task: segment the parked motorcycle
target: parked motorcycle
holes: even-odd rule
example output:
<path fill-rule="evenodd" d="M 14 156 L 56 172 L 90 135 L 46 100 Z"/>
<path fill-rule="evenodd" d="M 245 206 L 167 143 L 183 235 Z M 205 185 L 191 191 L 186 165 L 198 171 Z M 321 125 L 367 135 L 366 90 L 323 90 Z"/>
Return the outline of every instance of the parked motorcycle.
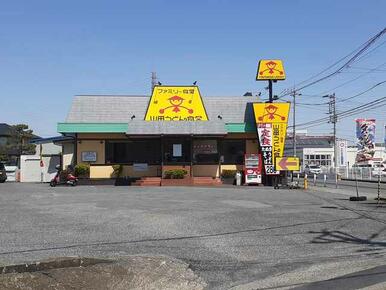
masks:
<path fill-rule="evenodd" d="M 57 186 L 58 185 L 67 185 L 76 186 L 78 181 L 78 178 L 72 174 L 72 170 L 68 169 L 67 169 L 65 174 L 63 174 L 63 170 L 62 170 L 60 165 L 58 165 L 56 166 L 57 172 L 50 182 L 50 186 L 53 187 Z"/>

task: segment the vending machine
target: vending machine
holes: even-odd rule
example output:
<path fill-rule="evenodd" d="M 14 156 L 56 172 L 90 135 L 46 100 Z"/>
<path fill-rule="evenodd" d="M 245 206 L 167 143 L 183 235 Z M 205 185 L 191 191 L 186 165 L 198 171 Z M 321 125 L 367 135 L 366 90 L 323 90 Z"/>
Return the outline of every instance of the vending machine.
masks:
<path fill-rule="evenodd" d="M 262 182 L 262 158 L 260 154 L 245 154 L 245 158 L 244 162 L 245 166 L 244 167 L 245 183 L 248 184 L 261 184 Z"/>

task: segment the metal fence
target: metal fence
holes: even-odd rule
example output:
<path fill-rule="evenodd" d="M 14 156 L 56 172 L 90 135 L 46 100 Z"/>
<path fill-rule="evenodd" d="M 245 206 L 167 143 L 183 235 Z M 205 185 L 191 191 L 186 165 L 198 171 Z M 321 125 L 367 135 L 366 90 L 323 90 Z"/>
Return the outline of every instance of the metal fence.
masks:
<path fill-rule="evenodd" d="M 386 181 L 386 176 L 382 175 L 382 168 L 380 171 L 378 168 L 366 167 L 359 167 L 357 168 L 352 168 L 348 169 L 344 168 L 339 168 L 337 171 L 341 178 L 345 179 L 360 180 L 378 181 L 378 177 L 382 181 Z"/>

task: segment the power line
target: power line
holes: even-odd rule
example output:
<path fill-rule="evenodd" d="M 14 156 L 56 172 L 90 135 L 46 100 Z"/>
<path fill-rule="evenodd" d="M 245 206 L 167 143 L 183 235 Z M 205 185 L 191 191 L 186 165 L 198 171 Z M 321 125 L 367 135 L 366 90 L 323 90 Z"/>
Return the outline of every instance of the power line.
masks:
<path fill-rule="evenodd" d="M 369 71 L 384 72 L 386 72 L 386 70 L 378 69 L 374 69 L 362 67 L 360 67 L 354 66 L 356 67 L 351 66 L 351 69 L 357 69 Z"/>
<path fill-rule="evenodd" d="M 338 100 L 337 102 L 342 102 L 353 99 L 366 93 L 383 84 L 386 83 L 386 80 L 385 80 L 373 85 L 365 90 L 359 93 L 352 96 L 348 97 L 347 98 Z M 328 102 L 324 102 L 320 103 L 297 103 L 298 105 L 311 106 L 315 106 L 324 105 L 328 104 Z"/>
<path fill-rule="evenodd" d="M 351 55 L 353 54 L 360 49 L 363 45 L 363 44 L 345 56 L 341 58 L 337 61 L 331 65 L 324 69 L 318 73 L 305 80 L 300 82 L 297 84 L 298 86 L 311 80 L 322 74 L 335 66 Z"/>
<path fill-rule="evenodd" d="M 359 79 L 368 74 L 380 68 L 381 67 L 386 65 L 386 62 L 385 62 L 380 65 L 379 65 L 373 69 L 370 70 L 370 71 L 363 73 L 358 76 L 339 85 L 335 87 L 325 91 L 319 94 L 321 94 L 322 95 L 334 90 L 335 90 L 348 84 L 354 82 L 354 81 Z"/>
<path fill-rule="evenodd" d="M 386 105 L 386 97 L 382 97 L 370 103 L 368 103 L 355 107 L 343 112 L 336 114 L 339 119 L 347 118 L 348 117 L 356 114 L 363 111 L 368 111 L 373 109 L 377 109 L 382 106 Z M 299 124 L 297 124 L 297 127 L 302 127 L 302 129 L 304 129 L 320 125 L 327 122 L 330 118 L 331 117 L 325 117 L 323 118 L 322 118 L 303 123 Z"/>
<path fill-rule="evenodd" d="M 386 80 L 385 80 L 383 81 L 382 81 L 376 84 L 362 92 L 350 97 L 343 99 L 338 100 L 337 102 L 344 102 L 348 100 L 351 100 L 366 93 L 367 93 L 367 92 L 372 90 L 378 86 L 383 84 L 386 83 Z"/>
<path fill-rule="evenodd" d="M 366 58 L 372 53 L 380 47 L 384 45 L 386 42 L 386 40 L 385 40 L 374 48 L 369 51 L 358 59 L 357 62 L 357 63 L 362 61 L 362 60 Z"/>
<path fill-rule="evenodd" d="M 321 72 L 314 76 L 300 83 L 307 83 L 296 90 L 297 92 L 303 89 L 325 80 L 337 74 L 348 67 L 357 60 L 359 56 L 363 54 L 372 44 L 386 32 L 386 27 L 384 29 L 371 38 L 358 48 L 343 58 L 339 60 L 332 65 L 325 69 Z M 356 52 L 351 58 L 336 70 L 320 78 L 309 83 L 307 81 L 311 80 L 327 71 L 354 53 Z M 289 89 L 283 90 L 279 98 L 283 98 L 285 96 L 290 95 L 293 89 Z"/>
<path fill-rule="evenodd" d="M 386 97 L 382 97 L 382 98 L 376 100 L 371 103 L 367 103 L 350 109 L 341 113 L 340 113 L 337 115 L 341 118 L 347 114 L 356 113 L 360 112 L 356 110 L 368 109 L 368 107 L 369 107 L 380 104 L 386 101 Z M 325 121 L 329 120 L 329 117 L 326 117 L 322 118 L 307 122 L 300 124 L 296 125 L 299 126 L 311 125 L 313 124 L 327 122 Z"/>

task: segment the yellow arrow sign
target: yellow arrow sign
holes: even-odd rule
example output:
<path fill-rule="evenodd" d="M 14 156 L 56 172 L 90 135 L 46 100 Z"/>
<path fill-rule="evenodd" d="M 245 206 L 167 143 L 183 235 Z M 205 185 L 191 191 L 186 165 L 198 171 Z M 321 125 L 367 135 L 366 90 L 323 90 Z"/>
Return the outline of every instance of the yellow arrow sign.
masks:
<path fill-rule="evenodd" d="M 276 170 L 287 171 L 298 171 L 300 168 L 300 163 L 299 158 L 295 157 L 277 157 L 275 160 L 275 168 Z"/>

